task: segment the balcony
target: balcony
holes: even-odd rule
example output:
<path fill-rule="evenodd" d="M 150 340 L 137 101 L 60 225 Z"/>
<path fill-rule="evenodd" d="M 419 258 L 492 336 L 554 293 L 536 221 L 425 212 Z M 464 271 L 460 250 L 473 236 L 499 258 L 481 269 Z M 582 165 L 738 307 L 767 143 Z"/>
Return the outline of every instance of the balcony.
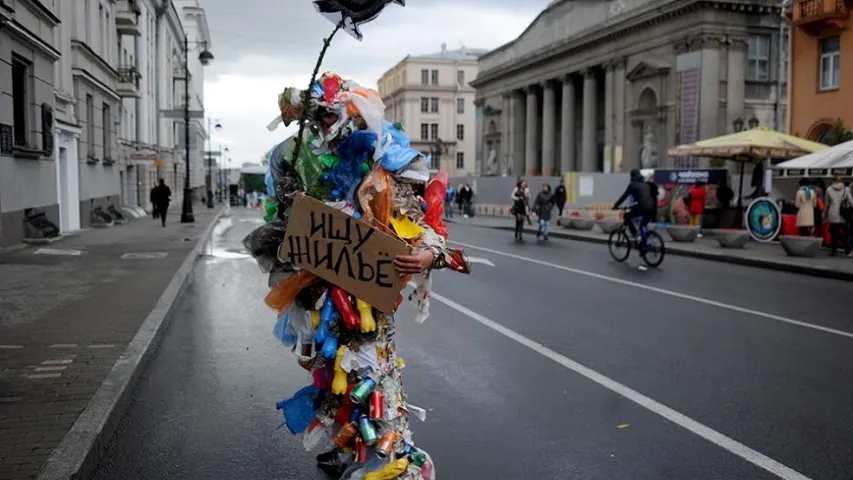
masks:
<path fill-rule="evenodd" d="M 118 33 L 126 35 L 137 36 L 141 36 L 141 26 L 139 20 L 141 14 L 141 10 L 136 0 L 119 0 L 116 5 L 116 9 L 115 20 Z"/>
<path fill-rule="evenodd" d="M 793 24 L 801 28 L 807 33 L 811 35 L 820 35 L 826 30 L 841 30 L 845 28 L 850 14 L 846 4 L 845 0 L 798 0 L 795 5 L 793 16 Z"/>
<path fill-rule="evenodd" d="M 135 67 L 129 66 L 121 67 L 117 70 L 118 74 L 118 78 L 117 91 L 120 97 L 127 98 L 140 98 L 140 84 L 141 74 Z"/>

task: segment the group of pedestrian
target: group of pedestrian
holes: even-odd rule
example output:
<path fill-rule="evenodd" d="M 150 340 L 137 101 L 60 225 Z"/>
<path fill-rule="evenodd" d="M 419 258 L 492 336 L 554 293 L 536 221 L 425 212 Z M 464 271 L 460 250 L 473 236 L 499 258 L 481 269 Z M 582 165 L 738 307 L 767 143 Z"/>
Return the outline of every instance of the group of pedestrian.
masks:
<path fill-rule="evenodd" d="M 454 206 L 456 212 L 461 214 L 466 218 L 474 217 L 474 211 L 473 204 L 474 194 L 472 186 L 468 183 L 458 185 L 458 190 L 451 185 L 448 185 L 445 198 L 445 217 L 452 218 L 454 214 Z"/>
<path fill-rule="evenodd" d="M 157 185 L 151 189 L 149 199 L 152 205 L 152 215 L 155 220 L 160 219 L 162 227 L 166 227 L 166 221 L 168 209 L 171 199 L 171 190 L 165 183 L 164 179 L 160 178 Z"/>
<path fill-rule="evenodd" d="M 512 206 L 511 212 L 515 220 L 515 239 L 523 242 L 523 230 L 525 222 L 532 225 L 529 214 L 533 213 L 538 218 L 537 239 L 548 240 L 549 229 L 553 211 L 555 207 L 562 216 L 566 201 L 566 190 L 562 180 L 553 192 L 549 183 L 545 183 L 533 202 L 531 207 L 530 202 L 531 195 L 526 180 L 520 179 L 511 194 Z"/>
<path fill-rule="evenodd" d="M 840 176 L 836 176 L 831 187 L 825 188 L 821 180 L 800 179 L 799 188 L 795 196 L 794 206 L 797 210 L 797 226 L 801 236 L 823 235 L 823 222 L 828 223 L 831 248 L 831 255 L 836 256 L 839 243 L 848 257 L 853 251 L 853 194 L 851 194 L 851 186 L 845 184 Z"/>

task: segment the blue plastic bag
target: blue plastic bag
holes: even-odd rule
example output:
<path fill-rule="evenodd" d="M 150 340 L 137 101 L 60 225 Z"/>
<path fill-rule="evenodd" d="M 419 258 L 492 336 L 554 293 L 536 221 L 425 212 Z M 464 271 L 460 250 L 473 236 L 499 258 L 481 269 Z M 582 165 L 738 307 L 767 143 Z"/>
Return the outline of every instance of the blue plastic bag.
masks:
<path fill-rule="evenodd" d="M 282 344 L 288 347 L 292 347 L 295 345 L 297 338 L 295 333 L 291 327 L 289 322 L 290 308 L 283 313 L 275 324 L 273 332 L 275 337 L 280 340 Z"/>
<path fill-rule="evenodd" d="M 276 404 L 276 409 L 283 411 L 284 423 L 279 428 L 286 424 L 290 432 L 295 435 L 303 433 L 308 427 L 314 419 L 316 415 L 315 400 L 320 391 L 316 387 L 309 385 L 296 392 L 293 396 Z"/>
<path fill-rule="evenodd" d="M 353 201 L 358 186 L 370 168 L 370 162 L 373 155 L 377 137 L 375 133 L 367 130 L 355 131 L 337 146 L 338 162 L 327 171 L 326 177 L 345 200 Z"/>
<path fill-rule="evenodd" d="M 397 172 L 406 166 L 419 156 L 420 152 L 414 149 L 410 148 L 410 139 L 404 132 L 395 125 L 389 122 L 385 122 L 382 136 L 379 140 L 379 148 L 381 152 L 381 158 L 380 163 L 383 168 L 391 172 Z"/>

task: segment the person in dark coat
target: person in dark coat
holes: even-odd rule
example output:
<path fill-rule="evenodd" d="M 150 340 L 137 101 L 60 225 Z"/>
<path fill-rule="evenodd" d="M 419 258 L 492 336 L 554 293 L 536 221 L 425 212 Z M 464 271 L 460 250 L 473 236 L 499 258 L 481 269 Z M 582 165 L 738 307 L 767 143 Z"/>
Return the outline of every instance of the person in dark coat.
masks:
<path fill-rule="evenodd" d="M 637 232 L 632 219 L 640 217 L 641 227 L 645 227 L 651 220 L 655 214 L 656 208 L 656 201 L 652 198 L 651 191 L 649 186 L 638 169 L 632 169 L 630 177 L 630 182 L 624 193 L 620 197 L 613 206 L 613 210 L 618 209 L 622 203 L 631 196 L 636 204 L 625 213 L 625 218 L 628 223 L 628 227 L 632 236 L 637 236 Z"/>
<path fill-rule="evenodd" d="M 164 179 L 160 178 L 158 184 L 152 192 L 152 202 L 160 217 L 162 226 L 165 227 L 167 212 L 169 204 L 171 200 L 171 190 L 165 183 Z"/>
<path fill-rule="evenodd" d="M 150 191 L 149 199 L 151 204 L 152 204 L 152 213 L 153 219 L 157 219 L 159 215 L 158 209 L 155 200 L 155 193 L 157 188 L 156 184 Z"/>
<path fill-rule="evenodd" d="M 545 183 L 542 188 L 542 190 L 537 196 L 534 202 L 533 209 L 536 214 L 537 214 L 539 226 L 537 232 L 537 238 L 541 237 L 545 240 L 548 240 L 548 232 L 549 224 L 554 206 L 554 197 L 549 184 Z"/>
<path fill-rule="evenodd" d="M 558 218 L 562 216 L 565 205 L 567 201 L 567 194 L 566 189 L 564 185 L 564 180 L 561 179 L 559 184 L 554 190 L 554 199 L 555 205 L 558 210 Z"/>

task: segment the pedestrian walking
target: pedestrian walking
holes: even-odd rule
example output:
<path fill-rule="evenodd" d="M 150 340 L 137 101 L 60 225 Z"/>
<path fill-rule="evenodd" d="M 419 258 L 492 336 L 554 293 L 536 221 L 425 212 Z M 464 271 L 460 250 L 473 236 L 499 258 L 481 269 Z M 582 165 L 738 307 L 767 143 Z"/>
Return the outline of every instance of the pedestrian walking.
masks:
<path fill-rule="evenodd" d="M 650 173 L 646 178 L 647 186 L 648 184 L 651 197 L 654 203 L 654 210 L 652 218 L 652 221 L 657 221 L 657 213 L 659 194 L 659 189 L 658 185 L 654 181 L 654 174 Z"/>
<path fill-rule="evenodd" d="M 814 230 L 815 220 L 816 201 L 817 197 L 808 179 L 802 179 L 798 182 L 800 186 L 795 197 L 795 208 L 797 208 L 797 226 L 801 236 L 811 236 Z"/>
<path fill-rule="evenodd" d="M 464 184 L 460 183 L 456 189 L 455 202 L 458 214 L 463 214 L 463 197 L 461 193 L 464 187 Z"/>
<path fill-rule="evenodd" d="M 171 190 L 165 183 L 164 179 L 160 178 L 158 184 L 152 192 L 152 202 L 161 220 L 162 227 L 165 227 L 168 207 L 171 200 Z"/>
<path fill-rule="evenodd" d="M 567 201 L 567 194 L 563 179 L 561 179 L 558 186 L 554 190 L 554 199 L 555 205 L 558 210 L 558 221 L 561 216 L 562 217 L 565 205 Z"/>
<path fill-rule="evenodd" d="M 835 256 L 837 252 L 837 246 L 839 241 L 844 249 L 845 255 L 849 255 L 851 251 L 850 232 L 845 227 L 846 220 L 842 214 L 842 206 L 848 206 L 853 205 L 853 199 L 850 191 L 844 184 L 840 176 L 836 176 L 832 185 L 827 189 L 825 217 L 829 227 L 831 250 L 831 255 Z"/>
<path fill-rule="evenodd" d="M 545 183 L 534 201 L 533 210 L 536 214 L 538 219 L 537 239 L 542 238 L 548 240 L 549 223 L 551 219 L 551 215 L 555 204 L 555 200 L 549 184 Z"/>
<path fill-rule="evenodd" d="M 456 191 L 452 185 L 448 184 L 447 188 L 444 202 L 445 208 L 445 214 L 446 218 L 453 218 L 453 213 L 454 203 L 456 195 Z"/>
<path fill-rule="evenodd" d="M 530 198 L 530 194 L 526 180 L 520 180 L 512 192 L 511 197 L 513 204 L 511 211 L 515 219 L 515 240 L 519 241 L 523 240 L 523 228 L 525 219 L 528 219 L 528 207 Z"/>
<path fill-rule="evenodd" d="M 707 196 L 706 190 L 702 181 L 697 181 L 690 189 L 688 193 L 688 201 L 689 223 L 692 226 L 696 226 L 701 228 L 702 222 L 702 217 L 704 212 Z"/>
<path fill-rule="evenodd" d="M 825 199 L 826 190 L 824 181 L 821 179 L 811 180 L 812 191 L 813 190 L 815 194 L 814 227 L 814 234 L 820 237 L 824 236 L 823 218 L 825 210 L 826 210 Z"/>
<path fill-rule="evenodd" d="M 157 206 L 155 199 L 156 198 L 155 194 L 157 187 L 156 185 L 150 189 L 149 200 L 152 205 L 152 215 L 154 220 L 158 219 L 159 214 Z"/>

